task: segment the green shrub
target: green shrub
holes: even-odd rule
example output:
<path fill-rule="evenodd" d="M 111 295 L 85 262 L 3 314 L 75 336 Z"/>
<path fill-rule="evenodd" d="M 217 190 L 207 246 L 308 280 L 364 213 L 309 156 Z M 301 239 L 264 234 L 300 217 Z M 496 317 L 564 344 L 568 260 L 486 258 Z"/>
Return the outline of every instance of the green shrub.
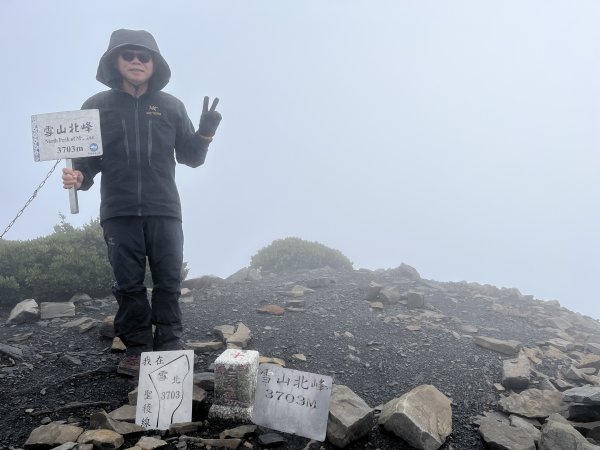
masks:
<path fill-rule="evenodd" d="M 262 249 L 251 258 L 251 268 L 262 268 L 263 270 L 277 273 L 294 271 L 295 270 L 305 270 L 316 269 L 328 266 L 335 269 L 344 270 L 351 270 L 353 263 L 344 255 L 340 251 L 327 247 L 321 243 L 306 241 L 296 237 L 289 237 L 273 241 L 270 245 Z"/>
<path fill-rule="evenodd" d="M 75 293 L 86 293 L 93 297 L 109 296 L 113 282 L 113 276 L 99 219 L 92 220 L 80 228 L 75 228 L 65 221 L 65 217 L 61 215 L 59 224 L 54 227 L 54 231 L 51 235 L 27 241 L 10 241 L 0 240 L 0 306 L 11 306 L 25 298 L 33 298 L 39 301 L 66 301 Z M 186 276 L 188 271 L 186 262 L 182 269 L 182 276 Z"/>

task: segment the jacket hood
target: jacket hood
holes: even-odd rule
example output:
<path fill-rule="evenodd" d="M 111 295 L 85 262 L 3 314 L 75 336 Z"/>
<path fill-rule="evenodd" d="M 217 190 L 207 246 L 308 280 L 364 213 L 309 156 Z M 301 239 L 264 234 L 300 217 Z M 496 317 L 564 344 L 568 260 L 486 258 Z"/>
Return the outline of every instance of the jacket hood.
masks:
<path fill-rule="evenodd" d="M 108 48 L 101 58 L 99 64 L 96 77 L 98 81 L 112 88 L 121 88 L 122 82 L 122 78 L 116 67 L 115 62 L 120 49 L 127 46 L 136 46 L 144 48 L 153 53 L 154 71 L 149 84 L 149 89 L 155 91 L 163 89 L 170 80 L 171 72 L 167 63 L 160 53 L 157 43 L 152 34 L 144 30 L 136 30 L 120 29 L 112 32 Z"/>

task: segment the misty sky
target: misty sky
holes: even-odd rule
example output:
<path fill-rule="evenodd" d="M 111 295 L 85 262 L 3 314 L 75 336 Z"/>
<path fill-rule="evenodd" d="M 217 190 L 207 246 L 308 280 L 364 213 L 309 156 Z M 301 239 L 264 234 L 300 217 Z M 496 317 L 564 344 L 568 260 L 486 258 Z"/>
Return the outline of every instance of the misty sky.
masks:
<path fill-rule="evenodd" d="M 185 256 L 192 277 L 210 273 L 224 277 L 249 264 L 251 256 L 275 239 L 295 236 L 339 249 L 353 261 L 355 268 L 390 268 L 404 262 L 416 268 L 423 277 L 443 281 L 471 281 L 515 288 L 544 300 L 557 299 L 568 308 L 600 318 L 597 283 L 599 278 L 600 56 L 600 3 L 596 1 L 350 1 L 183 1 L 173 2 L 105 0 L 101 2 L 4 0 L 0 4 L 0 39 L 4 61 L 0 75 L 4 101 L 0 110 L 3 165 L 0 231 L 4 230 L 52 166 L 53 162 L 33 162 L 30 115 L 78 109 L 86 98 L 106 88 L 95 80 L 97 65 L 113 30 L 120 28 L 145 29 L 153 33 L 174 74 L 165 90 L 181 99 L 197 125 L 204 96 L 219 97 L 223 119 L 204 166 L 194 169 L 178 165 L 177 177 L 184 212 Z M 79 196 L 80 214 L 73 217 L 57 171 L 4 239 L 24 240 L 50 234 L 63 212 L 76 227 L 99 215 L 99 184 Z"/>

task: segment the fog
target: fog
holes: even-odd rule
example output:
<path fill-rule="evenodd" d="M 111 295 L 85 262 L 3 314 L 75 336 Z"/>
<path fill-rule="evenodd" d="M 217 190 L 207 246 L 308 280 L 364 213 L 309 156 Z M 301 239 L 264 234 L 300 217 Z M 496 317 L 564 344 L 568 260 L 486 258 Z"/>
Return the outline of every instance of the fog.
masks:
<path fill-rule="evenodd" d="M 120 28 L 145 29 L 153 33 L 174 74 L 165 90 L 183 100 L 195 125 L 199 120 L 203 96 L 218 97 L 223 120 L 202 168 L 178 166 L 177 177 L 184 215 L 185 255 L 192 276 L 212 274 L 224 277 L 249 264 L 251 256 L 275 239 L 293 236 L 322 243 L 343 252 L 359 268 L 390 268 L 406 262 L 424 277 L 441 281 L 469 281 L 517 288 L 540 299 L 557 299 L 568 308 L 600 319 L 597 282 L 600 265 L 598 230 L 600 226 L 598 169 L 600 165 L 600 3 L 593 1 L 319 1 L 285 2 L 278 1 L 164 2 L 149 1 L 57 2 L 7 0 L 0 4 L 0 37 L 5 61 L 0 76 L 5 99 L 0 110 L 4 175 L 0 180 L 3 202 L 0 225 L 3 231 L 51 168 L 54 162 L 33 162 L 30 115 L 79 109 L 85 99 L 106 88 L 95 80 L 98 60 L 106 49 L 111 31 Z M 61 213 L 76 227 L 98 216 L 99 186 L 79 195 L 80 215 L 70 215 L 68 199 L 57 170 L 4 238 L 20 241 L 50 234 Z"/>

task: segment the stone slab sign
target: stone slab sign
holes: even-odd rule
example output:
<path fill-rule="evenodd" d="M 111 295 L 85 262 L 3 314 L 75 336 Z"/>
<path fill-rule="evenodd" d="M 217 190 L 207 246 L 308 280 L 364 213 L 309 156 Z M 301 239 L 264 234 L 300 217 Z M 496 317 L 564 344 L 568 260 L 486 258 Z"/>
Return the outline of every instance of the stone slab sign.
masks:
<path fill-rule="evenodd" d="M 255 424 L 283 432 L 294 434 L 319 441 L 325 441 L 332 388 L 332 377 L 284 368 L 274 364 L 261 364 L 259 367 L 255 399 L 252 414 L 252 420 Z"/>
<path fill-rule="evenodd" d="M 33 115 L 31 119 L 34 157 L 34 161 L 42 161 L 95 156 L 102 155 L 103 151 L 100 130 L 100 118 L 98 109 L 90 109 Z"/>
<path fill-rule="evenodd" d="M 136 424 L 148 429 L 167 430 L 172 423 L 190 422 L 192 417 L 193 375 L 194 355 L 193 350 L 179 350 L 175 351 L 167 351 L 145 352 L 141 354 L 140 363 L 140 369 L 136 410 Z"/>
<path fill-rule="evenodd" d="M 252 350 L 227 349 L 215 360 L 214 395 L 214 400 L 209 412 L 209 418 L 216 418 L 246 422 L 251 421 L 252 408 L 255 393 L 259 359 L 259 352 Z"/>

